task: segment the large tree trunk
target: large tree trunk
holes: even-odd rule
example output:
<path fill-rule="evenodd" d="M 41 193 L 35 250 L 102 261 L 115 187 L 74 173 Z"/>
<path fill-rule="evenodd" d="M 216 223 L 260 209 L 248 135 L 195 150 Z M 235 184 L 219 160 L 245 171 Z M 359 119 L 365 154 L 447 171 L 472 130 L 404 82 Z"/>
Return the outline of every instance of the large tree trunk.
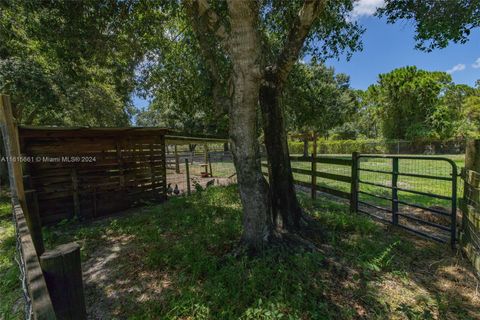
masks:
<path fill-rule="evenodd" d="M 265 244 L 270 238 L 272 230 L 272 225 L 268 185 L 262 174 L 259 147 L 257 136 L 257 116 L 256 109 L 258 105 L 259 89 L 261 76 L 260 67 L 260 45 L 257 29 L 258 12 L 254 6 L 253 2 L 230 0 L 228 6 L 231 22 L 229 44 L 233 67 L 232 86 L 232 101 L 230 113 L 230 136 L 232 144 L 232 152 L 237 173 L 239 191 L 243 209 L 243 229 L 242 242 L 251 250 L 261 250 Z"/>
<path fill-rule="evenodd" d="M 260 103 L 262 111 L 263 121 L 263 126 L 268 159 L 271 169 L 269 178 L 270 184 L 270 192 L 272 204 L 272 212 L 273 220 L 277 229 L 281 229 L 289 231 L 295 231 L 299 229 L 302 216 L 302 210 L 296 196 L 289 156 L 288 143 L 285 127 L 284 114 L 279 102 L 280 92 L 281 88 L 278 84 L 275 75 L 271 70 L 266 70 L 265 77 L 260 89 Z"/>

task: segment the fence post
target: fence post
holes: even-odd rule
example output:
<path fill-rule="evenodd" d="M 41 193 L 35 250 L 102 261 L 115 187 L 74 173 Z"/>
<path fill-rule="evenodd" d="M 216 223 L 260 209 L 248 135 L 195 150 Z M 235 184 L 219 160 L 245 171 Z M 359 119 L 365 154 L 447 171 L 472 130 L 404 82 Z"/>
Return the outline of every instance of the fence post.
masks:
<path fill-rule="evenodd" d="M 465 160 L 464 177 L 464 189 L 461 203 L 463 211 L 462 216 L 462 227 L 463 237 L 462 242 L 470 241 L 470 235 L 468 226 L 469 224 L 469 217 L 468 206 L 466 205 L 468 202 L 467 198 L 473 195 L 468 193 L 471 189 L 470 184 L 473 180 L 469 174 L 470 171 L 480 172 L 480 139 L 469 139 L 466 143 Z"/>
<path fill-rule="evenodd" d="M 179 157 L 176 143 L 174 146 L 175 165 L 175 171 L 178 175 L 180 172 Z"/>
<path fill-rule="evenodd" d="M 191 194 L 190 179 L 189 166 L 189 162 L 187 158 L 185 160 L 186 181 L 187 185 L 187 195 L 189 195 Z"/>
<path fill-rule="evenodd" d="M 212 166 L 211 160 L 210 153 L 208 153 L 208 162 L 210 174 L 210 177 L 213 177 Z"/>
<path fill-rule="evenodd" d="M 43 271 L 52 302 L 56 314 L 58 319 L 77 319 L 81 320 L 86 319 L 86 311 L 83 287 L 80 252 L 80 246 L 74 242 L 57 246 L 55 249 L 47 251 L 40 256 L 40 264 Z"/>
<path fill-rule="evenodd" d="M 466 143 L 465 164 L 465 169 L 480 172 L 480 139 L 469 139 Z"/>
<path fill-rule="evenodd" d="M 392 224 L 394 225 L 398 225 L 398 195 L 397 184 L 398 180 L 399 162 L 399 158 L 397 157 L 393 157 L 392 160 L 392 185 L 391 183 L 392 189 Z"/>
<path fill-rule="evenodd" d="M 356 213 L 358 208 L 358 152 L 353 152 L 352 155 L 351 179 L 351 183 L 350 208 L 350 212 L 352 213 Z"/>
<path fill-rule="evenodd" d="M 317 170 L 317 164 L 316 160 L 317 154 L 317 143 L 316 134 L 312 132 L 312 141 L 313 139 L 312 148 L 313 146 L 311 169 L 311 197 L 313 200 L 316 199 L 317 183 L 317 178 L 316 174 Z"/>
<path fill-rule="evenodd" d="M 315 152 L 313 152 L 311 158 L 311 197 L 314 201 L 316 198 L 316 175 L 316 159 Z"/>

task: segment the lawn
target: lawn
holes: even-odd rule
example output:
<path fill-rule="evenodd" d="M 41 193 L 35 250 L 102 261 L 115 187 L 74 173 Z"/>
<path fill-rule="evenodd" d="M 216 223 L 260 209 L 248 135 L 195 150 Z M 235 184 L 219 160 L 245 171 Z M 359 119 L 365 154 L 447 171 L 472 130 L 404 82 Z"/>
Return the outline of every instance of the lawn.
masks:
<path fill-rule="evenodd" d="M 445 177 L 451 177 L 451 166 L 445 161 L 433 161 L 401 159 L 399 162 L 399 171 L 405 173 L 429 175 Z M 414 177 L 404 176 L 399 176 L 398 182 L 398 186 L 406 189 L 437 194 L 443 196 L 451 196 L 451 182 L 445 181 Z M 399 191 L 399 199 L 415 204 L 419 204 L 427 207 L 434 206 L 439 206 L 447 208 L 450 206 L 450 201 L 422 196 L 406 192 Z M 391 159 L 380 159 L 362 158 L 359 164 L 360 168 L 384 171 L 391 171 Z M 391 175 L 387 174 L 360 171 L 359 178 L 363 181 L 372 182 L 388 186 L 391 185 Z M 351 176 L 351 168 L 348 166 L 344 166 L 329 164 L 317 164 L 317 171 L 347 176 Z M 317 178 L 318 185 L 339 190 L 346 192 L 350 192 L 350 184 L 343 182 L 322 178 Z M 360 183 L 360 190 L 370 193 L 381 195 L 386 197 L 390 197 L 390 190 L 383 188 Z M 390 207 L 390 202 L 385 201 L 365 195 L 360 195 L 360 200 L 386 207 Z M 453 160 L 457 166 L 459 174 L 464 164 L 464 155 L 443 155 L 437 157 L 444 157 Z M 292 162 L 292 167 L 311 170 L 311 164 L 307 162 Z M 300 181 L 311 182 L 310 176 L 296 173 L 294 173 L 294 178 Z M 463 184 L 459 182 L 457 192 L 459 198 L 463 190 Z M 338 155 L 338 157 L 345 157 L 352 158 L 345 155 Z"/>
<path fill-rule="evenodd" d="M 322 250 L 315 253 L 299 253 L 280 257 L 270 252 L 259 258 L 234 258 L 228 255 L 239 240 L 241 229 L 241 208 L 235 186 L 211 188 L 188 197 L 174 197 L 165 204 L 148 206 L 95 222 L 81 223 L 67 222 L 44 230 L 48 247 L 69 241 L 76 241 L 81 244 L 84 278 L 88 312 L 92 318 L 145 319 L 427 319 L 480 319 L 480 298 L 476 289 L 478 282 L 467 263 L 458 252 L 453 252 L 446 246 L 421 239 L 388 226 L 378 224 L 360 215 L 350 215 L 346 206 L 327 199 L 320 199 L 312 203 L 305 194 L 299 194 L 305 210 L 324 225 L 325 231 L 312 239 Z M 351 272 L 326 267 L 326 259 L 338 261 Z"/>

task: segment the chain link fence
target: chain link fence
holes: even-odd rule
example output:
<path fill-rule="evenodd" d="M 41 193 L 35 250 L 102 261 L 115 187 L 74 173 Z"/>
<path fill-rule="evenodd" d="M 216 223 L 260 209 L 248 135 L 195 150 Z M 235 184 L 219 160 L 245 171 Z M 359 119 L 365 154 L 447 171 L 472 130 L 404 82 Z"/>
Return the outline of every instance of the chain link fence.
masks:
<path fill-rule="evenodd" d="M 17 228 L 18 224 L 16 220 L 16 216 L 14 211 L 12 207 L 12 218 L 15 230 L 16 248 L 15 260 L 19 267 L 20 275 L 19 279 L 21 283 L 23 301 L 24 319 L 28 320 L 32 319 L 32 304 L 29 293 L 28 289 L 26 273 L 26 264 L 23 257 L 20 234 L 18 227 Z"/>

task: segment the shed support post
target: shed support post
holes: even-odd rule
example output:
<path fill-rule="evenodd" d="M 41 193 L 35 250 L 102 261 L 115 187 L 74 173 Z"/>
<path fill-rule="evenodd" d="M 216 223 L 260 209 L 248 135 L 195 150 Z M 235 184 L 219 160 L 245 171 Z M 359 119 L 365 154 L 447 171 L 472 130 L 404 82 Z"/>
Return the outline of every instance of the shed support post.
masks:
<path fill-rule="evenodd" d="M 177 146 L 175 143 L 174 148 L 175 164 L 175 171 L 178 175 L 180 173 L 180 169 L 179 158 Z"/>
<path fill-rule="evenodd" d="M 187 189 L 187 195 L 191 195 L 190 177 L 189 168 L 189 162 L 187 158 L 186 157 L 185 162 L 186 177 Z"/>

